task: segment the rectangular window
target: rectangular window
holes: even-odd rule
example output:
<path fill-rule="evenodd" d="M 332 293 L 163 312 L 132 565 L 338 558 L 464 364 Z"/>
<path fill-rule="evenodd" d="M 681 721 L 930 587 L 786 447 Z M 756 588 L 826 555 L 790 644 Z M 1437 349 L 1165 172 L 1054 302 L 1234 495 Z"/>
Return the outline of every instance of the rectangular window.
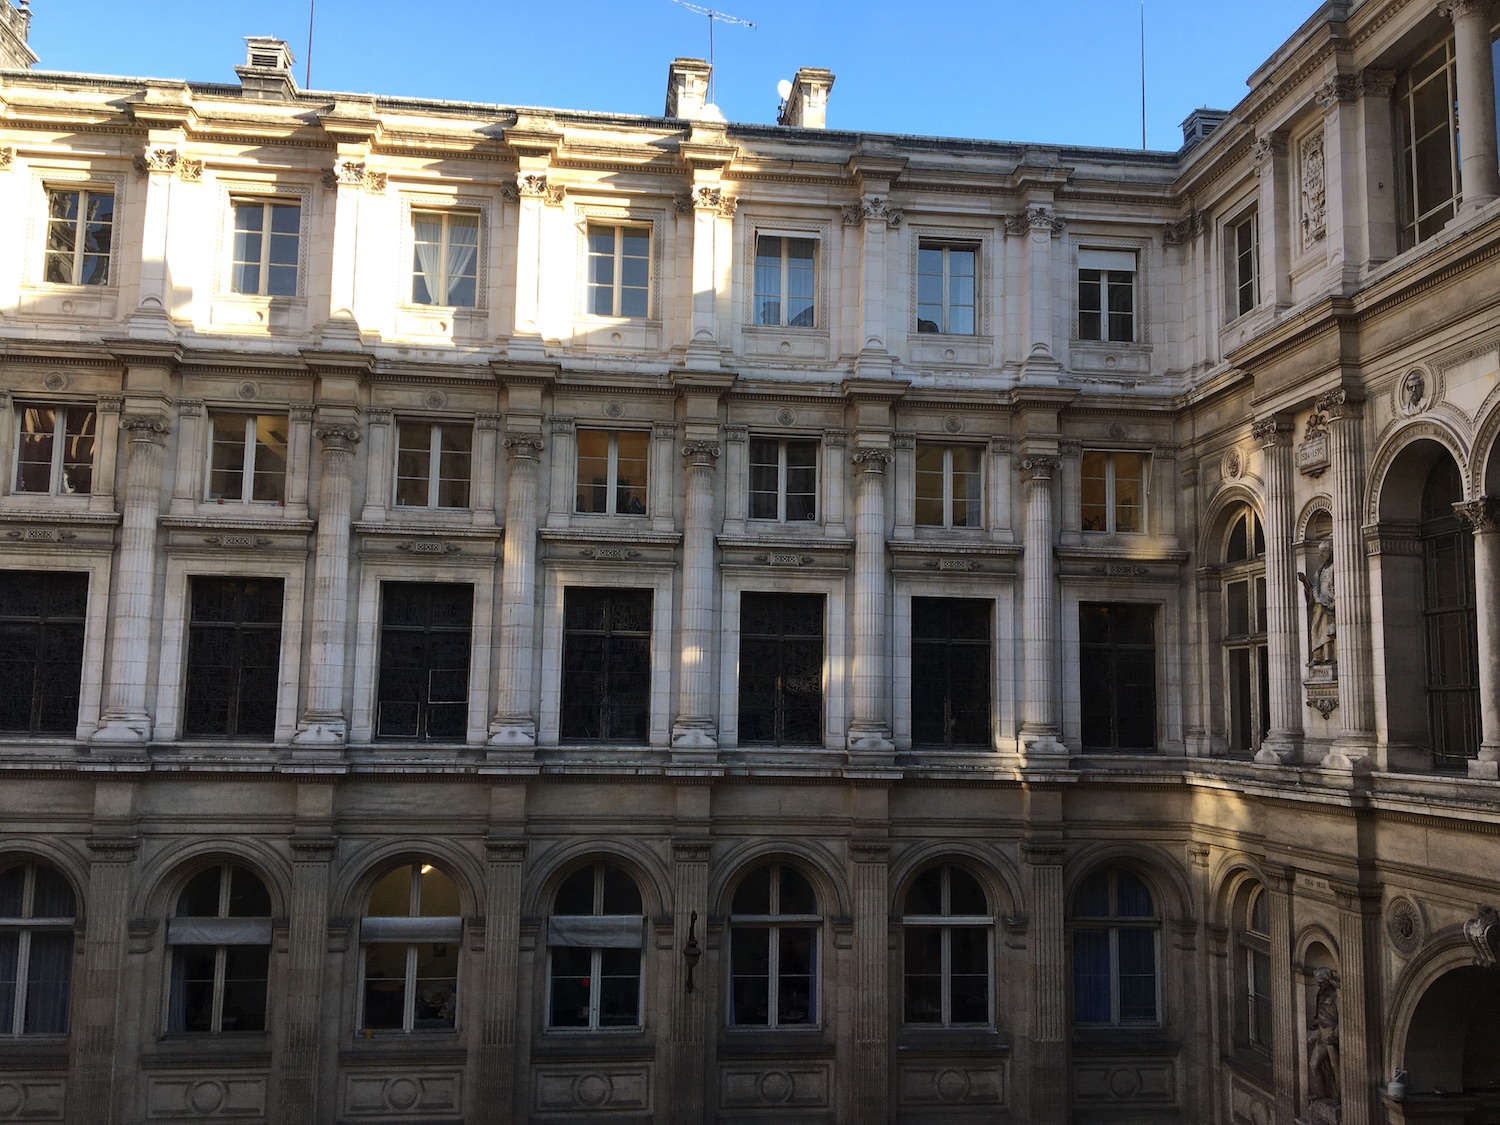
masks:
<path fill-rule="evenodd" d="M 1140 533 L 1146 530 L 1146 489 L 1149 458 L 1147 453 L 1085 450 L 1081 459 L 1081 529 L 1086 532 L 1123 533 Z"/>
<path fill-rule="evenodd" d="M 297 295 L 301 216 L 301 202 L 269 199 L 240 199 L 233 201 L 234 237 L 231 288 L 234 293 L 273 296 L 293 296 Z"/>
<path fill-rule="evenodd" d="M 591 223 L 588 228 L 588 312 L 599 317 L 647 318 L 650 312 L 651 227 L 647 226 Z"/>
<path fill-rule="evenodd" d="M 199 577 L 190 579 L 190 610 L 183 732 L 188 737 L 272 738 L 275 727 L 283 605 L 283 580 L 268 578 Z"/>
<path fill-rule="evenodd" d="M 212 437 L 208 489 L 208 500 L 249 502 L 284 502 L 288 441 L 288 418 L 277 415 L 214 414 L 212 421 Z"/>
<path fill-rule="evenodd" d="M 816 326 L 815 304 L 818 242 L 817 238 L 758 234 L 756 240 L 753 323 L 760 325 L 812 328 Z"/>
<path fill-rule="evenodd" d="M 1084 751 L 1149 751 L 1156 747 L 1156 719 L 1155 606 L 1083 603 L 1079 606 L 1081 722 Z"/>
<path fill-rule="evenodd" d="M 0 730 L 8 732 L 73 736 L 77 727 L 89 577 L 86 573 L 14 571 L 0 571 L 0 681 L 6 688 L 0 695 Z"/>
<path fill-rule="evenodd" d="M 1460 202 L 1458 118 L 1454 41 L 1451 37 L 1422 57 L 1400 77 L 1396 97 L 1401 149 L 1400 184 L 1402 240 L 1405 247 L 1413 246 L 1437 233 L 1453 217 Z"/>
<path fill-rule="evenodd" d="M 114 195 L 112 191 L 95 189 L 49 189 L 47 239 L 45 252 L 44 279 L 51 284 L 106 286 L 110 283 L 110 261 L 112 241 Z"/>
<path fill-rule="evenodd" d="M 740 741 L 744 743 L 795 744 L 822 744 L 822 686 L 824 643 L 824 596 L 816 594 L 745 593 L 741 594 L 739 712 Z"/>
<path fill-rule="evenodd" d="M 18 404 L 19 434 L 15 483 L 15 492 L 60 495 L 81 495 L 90 493 L 97 423 L 93 407 L 32 404 Z"/>
<path fill-rule="evenodd" d="M 1228 301 L 1231 318 L 1241 316 L 1251 311 L 1259 302 L 1258 255 L 1258 216 L 1254 211 L 1231 226 L 1229 232 L 1229 256 Z"/>
<path fill-rule="evenodd" d="M 918 332 L 972 335 L 976 332 L 976 284 L 977 248 L 971 245 L 922 241 L 918 251 L 917 303 Z"/>
<path fill-rule="evenodd" d="M 403 507 L 446 508 L 465 508 L 469 506 L 470 467 L 472 447 L 472 426 L 465 423 L 423 423 L 403 421 L 398 424 L 398 440 L 396 482 L 396 504 Z"/>
<path fill-rule="evenodd" d="M 560 729 L 561 738 L 577 741 L 647 742 L 650 712 L 650 651 L 652 592 L 648 590 L 570 588 L 565 591 L 562 690 Z"/>
<path fill-rule="evenodd" d="M 649 434 L 645 432 L 578 429 L 577 434 L 577 481 L 575 509 L 578 513 L 623 515 L 646 515 Z"/>
<path fill-rule="evenodd" d="M 786 439 L 752 438 L 750 444 L 749 518 L 790 522 L 807 522 L 817 519 L 817 461 L 820 443 L 812 439 Z"/>
<path fill-rule="evenodd" d="M 1078 337 L 1083 340 L 1118 342 L 1136 341 L 1135 318 L 1135 278 L 1137 267 L 1136 253 L 1129 251 L 1079 249 Z"/>
<path fill-rule="evenodd" d="M 413 304 L 461 307 L 476 306 L 479 244 L 479 215 L 473 212 L 412 210 L 414 249 L 412 300 Z"/>
<path fill-rule="evenodd" d="M 988 746 L 991 742 L 991 621 L 994 603 L 987 599 L 913 597 L 911 604 L 912 622 L 911 679 L 913 745 L 922 746 Z"/>
<path fill-rule="evenodd" d="M 382 584 L 382 622 L 379 661 L 376 738 L 416 741 L 462 741 L 467 733 L 468 690 L 473 596 L 473 587 L 469 584 L 388 582 Z"/>
<path fill-rule="evenodd" d="M 915 523 L 920 526 L 959 528 L 976 528 L 981 526 L 980 449 L 970 446 L 945 446 L 918 443 L 916 450 L 915 491 Z"/>

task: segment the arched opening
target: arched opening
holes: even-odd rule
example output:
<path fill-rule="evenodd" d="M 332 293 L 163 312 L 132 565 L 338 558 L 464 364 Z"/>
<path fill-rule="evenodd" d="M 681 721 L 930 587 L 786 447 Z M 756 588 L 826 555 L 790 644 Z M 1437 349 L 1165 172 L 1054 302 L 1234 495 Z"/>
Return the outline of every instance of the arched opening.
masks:
<path fill-rule="evenodd" d="M 1267 589 L 1265 573 L 1265 534 L 1259 517 L 1247 504 L 1232 514 L 1223 553 L 1220 574 L 1223 603 L 1221 640 L 1227 701 L 1226 734 L 1230 756 L 1249 758 L 1255 754 L 1270 725 L 1269 685 L 1270 681 L 1267 645 Z"/>
<path fill-rule="evenodd" d="M 1394 460 L 1381 485 L 1379 533 L 1372 586 L 1379 594 L 1384 682 L 1383 717 L 1392 763 L 1462 771 L 1477 753 L 1479 741 L 1477 630 L 1473 538 L 1454 513 L 1453 505 L 1463 499 L 1462 475 L 1452 453 L 1435 439 L 1413 441 Z"/>
<path fill-rule="evenodd" d="M 1465 965 L 1443 975 L 1428 988 L 1418 1003 L 1407 1031 L 1400 1065 L 1406 1070 L 1405 1119 L 1449 1125 L 1492 1125 L 1500 1120 L 1500 971 Z"/>

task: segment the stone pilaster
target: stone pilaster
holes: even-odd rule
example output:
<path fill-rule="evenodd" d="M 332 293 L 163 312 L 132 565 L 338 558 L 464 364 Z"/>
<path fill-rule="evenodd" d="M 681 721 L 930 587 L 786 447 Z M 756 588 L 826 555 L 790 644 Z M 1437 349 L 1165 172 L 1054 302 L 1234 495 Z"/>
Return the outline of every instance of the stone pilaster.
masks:
<path fill-rule="evenodd" d="M 156 535 L 164 459 L 169 430 L 165 416 L 146 412 L 125 414 L 120 421 L 127 445 L 122 518 L 111 613 L 111 626 L 105 708 L 91 742 L 99 746 L 144 744 L 151 739 L 152 721 L 146 710 L 146 693 L 151 655 L 151 632 L 154 620 L 154 586 L 156 567 Z"/>
<path fill-rule="evenodd" d="M 338 846 L 335 836 L 315 829 L 309 832 L 295 832 L 290 841 L 293 863 L 286 971 L 295 986 L 287 991 L 283 1010 L 276 1120 L 283 1125 L 294 1125 L 319 1120 L 318 1103 L 322 1057 L 321 1017 L 325 996 L 323 983 L 328 944 L 329 870 Z M 320 794 L 331 810 L 332 793 Z"/>
<path fill-rule="evenodd" d="M 525 1118 L 518 1105 L 516 1050 L 517 994 L 519 971 L 521 898 L 526 844 L 522 838 L 492 834 L 486 841 L 485 945 L 483 955 L 483 978 L 485 985 L 480 1001 L 480 1030 L 477 1073 L 479 1090 L 476 1101 L 481 1125 L 506 1125 Z"/>
<path fill-rule="evenodd" d="M 853 948 L 855 956 L 853 1121 L 874 1122 L 886 1120 L 891 1099 L 889 991 L 891 975 L 889 969 L 888 844 L 882 840 L 857 840 L 852 841 L 854 916 Z"/>
<path fill-rule="evenodd" d="M 393 415 L 389 409 L 375 408 L 366 411 L 365 420 L 369 439 L 365 460 L 364 503 L 360 518 L 363 523 L 379 523 L 386 521 L 393 496 L 392 475 L 394 471 L 393 434 Z"/>
<path fill-rule="evenodd" d="M 543 258 L 543 222 L 549 187 L 546 171 L 547 153 L 529 154 L 522 161 L 522 169 L 517 178 L 518 208 L 516 255 L 515 323 L 511 343 L 511 353 L 542 356 Z"/>
<path fill-rule="evenodd" d="M 499 415 L 485 413 L 477 415 L 475 423 L 474 458 L 473 518 L 476 526 L 493 527 L 496 523 L 496 472 L 499 437 Z"/>
<path fill-rule="evenodd" d="M 1381 894 L 1377 888 L 1336 883 L 1332 884 L 1339 908 L 1339 943 L 1340 979 L 1338 988 L 1339 1012 L 1341 1125 L 1374 1125 L 1385 1120 L 1378 1106 L 1376 1092 L 1385 1077 L 1381 1068 L 1380 995 L 1381 955 L 1383 940 L 1380 923 Z"/>
<path fill-rule="evenodd" d="M 1464 209 L 1479 208 L 1500 195 L 1500 166 L 1497 161 L 1496 108 L 1491 33 L 1493 7 L 1490 0 L 1443 0 L 1439 7 L 1453 22 L 1459 127 L 1463 141 L 1460 153 L 1460 174 Z"/>
<path fill-rule="evenodd" d="M 1056 667 L 1057 597 L 1054 545 L 1053 481 L 1062 463 L 1059 457 L 1046 454 L 1026 454 L 1015 463 L 1025 482 L 1026 498 L 1023 567 L 1023 615 L 1021 715 L 1020 742 L 1025 757 L 1063 755 L 1066 751 L 1060 740 L 1060 709 Z"/>
<path fill-rule="evenodd" d="M 674 883 L 674 935 L 669 987 L 671 995 L 671 1122 L 699 1122 L 705 1119 L 705 1061 L 708 1036 L 707 1017 L 708 997 L 712 991 L 708 983 L 709 967 L 701 963 L 693 972 L 693 988 L 688 991 L 688 970 L 682 954 L 692 939 L 702 949 L 707 943 L 709 838 L 694 835 L 674 838 L 672 848 Z"/>
<path fill-rule="evenodd" d="M 197 501 L 205 492 L 199 469 L 204 464 L 204 452 L 202 444 L 202 433 L 206 425 L 204 421 L 204 405 L 203 401 L 184 400 L 177 402 L 177 419 L 176 461 L 170 512 L 175 515 L 191 513 Z"/>
<path fill-rule="evenodd" d="M 114 511 L 119 445 L 121 430 L 120 421 L 125 399 L 120 395 L 102 395 L 97 402 L 97 426 L 98 440 L 96 445 L 94 472 L 89 500 L 89 511 L 97 513 L 110 513 Z M 14 450 L 6 452 L 5 465 L 13 465 Z M 15 433 L 14 421 L 6 421 L 10 433 Z"/>
<path fill-rule="evenodd" d="M 334 193 L 329 304 L 321 341 L 325 348 L 356 349 L 360 342 L 360 331 L 357 319 L 358 297 L 358 261 L 357 256 L 366 162 L 368 147 L 364 141 L 339 141 L 333 167 L 324 172 L 324 182 Z M 407 287 L 401 298 L 409 301 L 411 280 L 408 272 L 401 284 Z"/>
<path fill-rule="evenodd" d="M 354 452 L 361 436 L 354 416 L 327 416 L 314 425 L 313 433 L 320 443 L 321 461 L 315 546 L 311 633 L 304 711 L 293 741 L 299 755 L 317 752 L 314 748 L 337 751 L 346 741 L 348 725 L 344 702 L 349 581 L 351 495 Z"/>
<path fill-rule="evenodd" d="M 860 347 L 855 369 L 860 377 L 878 377 L 889 374 L 893 364 L 887 342 L 887 247 L 889 231 L 899 226 L 903 219 L 902 209 L 892 206 L 884 194 L 865 194 L 859 203 L 845 209 L 845 219 L 859 224 L 862 229 Z M 884 189 L 887 185 L 882 181 L 877 186 Z"/>
<path fill-rule="evenodd" d="M 546 527 L 555 528 L 568 526 L 575 507 L 576 443 L 575 421 L 572 417 L 554 416 L 548 420 L 551 443 L 549 508 L 546 517 Z M 512 456 L 511 466 L 516 465 Z"/>
<path fill-rule="evenodd" d="M 1262 472 L 1265 490 L 1264 528 L 1266 548 L 1267 647 L 1270 672 L 1269 696 L 1270 728 L 1265 734 L 1255 760 L 1264 764 L 1292 763 L 1300 759 L 1303 734 L 1301 706 L 1300 646 L 1297 638 L 1298 602 L 1292 544 L 1295 521 L 1293 508 L 1292 423 L 1283 417 L 1269 417 L 1253 424 L 1251 434 L 1263 447 Z"/>
<path fill-rule="evenodd" d="M 1024 211 L 1005 220 L 1007 234 L 1024 238 L 1027 299 L 1025 353 L 1022 362 L 1022 382 L 1034 385 L 1056 385 L 1061 369 L 1054 342 L 1053 299 L 1053 242 L 1065 226 L 1055 215 L 1049 203 L 1028 206 Z"/>
<path fill-rule="evenodd" d="M 312 428 L 314 408 L 306 405 L 292 406 L 289 411 L 289 432 L 286 475 L 287 479 L 286 510 L 289 518 L 305 520 L 308 516 L 308 502 L 310 487 L 310 475 Z"/>
<path fill-rule="evenodd" d="M 709 180 L 695 186 L 690 197 L 692 240 L 692 297 L 690 335 L 686 351 L 686 366 L 691 370 L 717 371 L 721 365 L 718 318 L 719 280 L 724 271 L 720 259 L 720 232 L 729 230 L 737 201 L 722 191 L 715 171 L 709 174 Z"/>
<path fill-rule="evenodd" d="M 1049 840 L 1023 841 L 1021 850 L 1032 912 L 1028 939 L 1033 965 L 1030 1013 L 1030 1073 L 1026 1079 L 1032 1101 L 1028 1120 L 1035 1125 L 1061 1125 L 1068 1120 L 1067 1035 L 1069 1020 L 1066 1004 L 1069 993 L 1064 949 L 1065 911 L 1063 884 L 1063 844 Z"/>
<path fill-rule="evenodd" d="M 683 532 L 681 648 L 679 653 L 678 714 L 672 730 L 673 759 L 691 760 L 697 753 L 717 750 L 717 729 L 714 715 L 713 654 L 715 642 L 713 505 L 715 468 L 722 449 L 715 441 L 689 441 L 682 446 L 686 469 L 685 502 Z"/>
<path fill-rule="evenodd" d="M 674 473 L 666 469 L 673 463 L 673 452 L 679 429 L 675 422 L 654 422 L 651 427 L 650 463 L 663 468 L 648 474 L 650 490 L 648 500 L 651 528 L 653 532 L 669 533 L 674 532 L 676 515 L 673 509 L 673 489 L 676 477 Z"/>
<path fill-rule="evenodd" d="M 885 448 L 861 445 L 851 455 L 858 479 L 856 499 L 852 673 L 852 714 L 847 743 L 850 753 L 875 763 L 891 760 L 894 752 L 889 718 L 888 663 L 886 656 L 887 612 L 885 548 L 885 467 L 892 462 L 892 454 Z"/>
<path fill-rule="evenodd" d="M 135 339 L 169 340 L 176 334 L 171 318 L 175 297 L 170 260 L 172 222 L 171 207 L 184 135 L 181 129 L 149 129 L 145 150 L 135 161 L 136 170 L 145 176 L 144 203 L 141 212 L 139 240 L 140 254 L 139 301 L 129 320 L 130 336 Z"/>
<path fill-rule="evenodd" d="M 1275 1086 L 1276 1121 L 1290 1122 L 1294 1119 L 1298 1096 L 1297 1069 L 1297 1053 L 1305 1022 L 1298 1012 L 1298 980 L 1292 968 L 1291 892 L 1296 874 L 1292 868 L 1279 865 L 1267 865 L 1264 870 L 1270 920 L 1270 959 L 1272 970 L 1272 1032 L 1271 1055 Z"/>
<path fill-rule="evenodd" d="M 1374 749 L 1374 705 L 1368 573 L 1362 532 L 1365 470 L 1362 448 L 1363 411 L 1342 388 L 1319 397 L 1316 408 L 1328 414 L 1331 434 L 1333 501 L 1333 541 L 1340 731 L 1324 766 L 1349 770 L 1368 760 Z"/>
<path fill-rule="evenodd" d="M 1260 244 L 1257 266 L 1259 273 L 1257 289 L 1259 302 L 1269 300 L 1279 307 L 1285 307 L 1291 303 L 1290 278 L 1291 255 L 1289 242 L 1292 226 L 1290 215 L 1290 179 L 1287 136 L 1278 132 L 1258 137 L 1253 152 L 1260 183 L 1260 192 L 1257 236 Z M 1230 320 L 1237 310 L 1230 310 Z"/>
<path fill-rule="evenodd" d="M 490 725 L 490 755 L 535 747 L 536 721 L 532 688 L 532 670 L 535 624 L 535 563 L 538 526 L 537 493 L 538 461 L 544 445 L 540 433 L 514 430 L 503 439 L 509 458 L 509 472 L 502 567 L 501 616 L 496 692 L 497 708 Z"/>
<path fill-rule="evenodd" d="M 1500 620 L 1496 617 L 1500 609 L 1500 499 L 1483 497 L 1455 505 L 1455 510 L 1473 531 L 1475 558 L 1474 568 L 1477 612 L 1478 674 L 1481 720 L 1481 742 L 1476 760 L 1469 763 L 1469 776 L 1500 780 Z"/>

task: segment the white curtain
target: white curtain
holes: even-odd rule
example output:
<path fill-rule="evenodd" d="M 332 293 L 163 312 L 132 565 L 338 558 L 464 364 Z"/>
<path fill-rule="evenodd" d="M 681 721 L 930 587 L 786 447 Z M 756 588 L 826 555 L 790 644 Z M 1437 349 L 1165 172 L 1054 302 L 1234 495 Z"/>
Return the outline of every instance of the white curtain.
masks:
<path fill-rule="evenodd" d="M 441 251 L 442 225 L 440 216 L 414 216 L 415 249 L 414 268 L 416 276 L 422 280 L 425 293 L 413 285 L 413 299 L 420 302 L 436 304 L 446 300 L 446 295 L 438 292 L 442 264 Z"/>

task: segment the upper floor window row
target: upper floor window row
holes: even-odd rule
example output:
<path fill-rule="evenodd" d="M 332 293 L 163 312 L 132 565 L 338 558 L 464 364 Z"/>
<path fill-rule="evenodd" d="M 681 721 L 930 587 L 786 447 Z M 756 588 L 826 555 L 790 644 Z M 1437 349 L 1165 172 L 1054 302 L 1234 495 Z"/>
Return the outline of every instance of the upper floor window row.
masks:
<path fill-rule="evenodd" d="M 44 272 L 44 279 L 51 284 L 105 286 L 111 283 L 110 264 L 114 222 L 114 193 L 107 189 L 85 188 L 72 189 L 54 188 L 47 191 L 48 214 Z"/>

